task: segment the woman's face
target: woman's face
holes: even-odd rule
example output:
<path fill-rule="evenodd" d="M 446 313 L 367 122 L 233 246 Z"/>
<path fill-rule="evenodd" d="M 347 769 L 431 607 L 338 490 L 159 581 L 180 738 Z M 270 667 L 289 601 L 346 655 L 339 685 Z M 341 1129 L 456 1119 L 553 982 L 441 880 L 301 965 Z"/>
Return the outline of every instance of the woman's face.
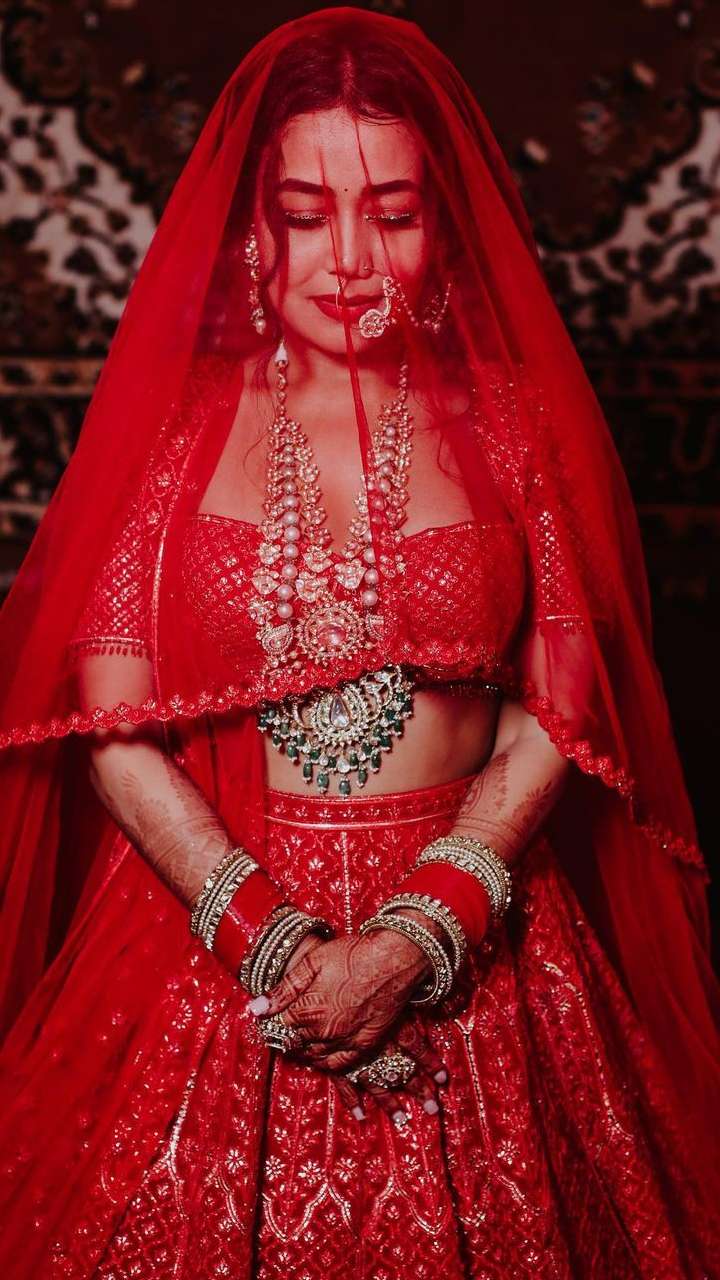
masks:
<path fill-rule="evenodd" d="M 382 278 L 388 273 L 402 282 L 408 301 L 414 307 L 423 287 L 433 235 L 432 205 L 424 183 L 424 166 L 420 147 L 409 127 L 402 122 L 386 124 L 359 120 L 341 108 L 295 116 L 284 131 L 277 186 L 272 194 L 277 216 L 287 238 L 287 263 L 279 268 L 267 286 L 267 295 L 279 316 L 283 333 L 334 355 L 346 352 L 342 313 L 334 306 L 340 271 L 356 351 L 378 346 L 388 338 L 363 338 L 358 326 L 362 313 L 383 303 Z M 262 276 L 274 261 L 275 245 L 258 196 L 255 213 Z M 349 307 L 352 298 L 362 298 L 359 306 Z"/>

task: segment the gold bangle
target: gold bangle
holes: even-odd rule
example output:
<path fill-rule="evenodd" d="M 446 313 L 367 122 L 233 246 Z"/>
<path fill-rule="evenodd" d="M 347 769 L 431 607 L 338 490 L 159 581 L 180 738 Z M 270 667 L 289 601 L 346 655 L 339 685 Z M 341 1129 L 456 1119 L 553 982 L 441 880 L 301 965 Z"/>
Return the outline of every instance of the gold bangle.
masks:
<path fill-rule="evenodd" d="M 499 920 L 510 905 L 512 892 L 512 877 L 507 864 L 492 847 L 470 837 L 462 835 L 450 835 L 436 839 L 423 849 L 416 862 L 417 867 L 434 862 L 449 863 L 472 874 L 485 888 L 490 898 L 493 919 Z"/>
<path fill-rule="evenodd" d="M 205 881 L 192 909 L 190 919 L 190 932 L 205 938 L 216 914 L 218 921 L 237 884 L 259 866 L 242 846 L 238 846 L 225 855 L 216 865 Z M 217 907 L 226 890 L 231 884 L 232 889 L 218 915 Z"/>
<path fill-rule="evenodd" d="M 333 930 L 324 918 L 312 915 L 289 904 L 283 904 L 272 912 L 265 927 L 248 954 L 243 959 L 238 976 L 241 983 L 254 996 L 265 994 L 278 982 L 293 950 L 308 933 L 314 932 L 325 938 L 332 936 Z"/>
<path fill-rule="evenodd" d="M 377 913 L 381 915 L 398 908 L 405 908 L 419 911 L 442 928 L 448 939 L 452 953 L 454 973 L 457 973 L 461 967 L 467 951 L 467 940 L 466 935 L 455 913 L 442 901 L 427 894 L 412 892 L 396 894 L 380 907 Z"/>

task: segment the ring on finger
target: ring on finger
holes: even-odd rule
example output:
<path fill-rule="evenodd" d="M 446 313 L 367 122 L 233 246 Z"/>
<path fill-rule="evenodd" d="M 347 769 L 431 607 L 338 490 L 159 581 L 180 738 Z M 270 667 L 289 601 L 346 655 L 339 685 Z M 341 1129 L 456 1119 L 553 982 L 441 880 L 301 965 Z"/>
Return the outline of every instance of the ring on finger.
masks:
<path fill-rule="evenodd" d="M 407 1084 L 417 1070 L 417 1062 L 412 1056 L 399 1050 L 383 1052 L 368 1063 L 350 1070 L 346 1074 L 352 1083 L 368 1083 L 380 1088 L 392 1088 Z"/>
<path fill-rule="evenodd" d="M 288 1024 L 283 1020 L 281 1012 L 259 1019 L 259 1027 L 262 1035 L 268 1047 L 284 1053 L 301 1047 L 304 1043 L 301 1032 L 295 1027 Z"/>

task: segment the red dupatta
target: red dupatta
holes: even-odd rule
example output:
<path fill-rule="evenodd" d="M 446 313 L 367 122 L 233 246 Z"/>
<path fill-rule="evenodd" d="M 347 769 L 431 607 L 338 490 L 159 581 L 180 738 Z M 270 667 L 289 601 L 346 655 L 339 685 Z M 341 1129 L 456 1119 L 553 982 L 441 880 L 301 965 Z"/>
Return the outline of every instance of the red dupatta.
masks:
<path fill-rule="evenodd" d="M 660 679 L 653 660 L 647 587 L 637 525 L 628 488 L 600 407 L 547 289 L 519 194 L 481 110 L 456 70 L 414 24 L 350 8 L 316 12 L 276 29 L 249 53 L 223 89 L 168 204 L 125 309 L 84 423 L 80 441 L 32 544 L 0 619 L 0 764 L 3 801 L 0 847 L 3 889 L 1 985 L 6 1026 L 12 1023 L 106 874 L 118 831 L 93 797 L 84 765 L 83 741 L 95 726 L 159 719 L 171 750 L 180 736 L 197 780 L 207 779 L 203 716 L 249 709 L 239 722 L 247 753 L 245 838 L 261 850 L 263 763 L 251 713 L 261 691 L 197 643 L 184 622 L 179 584 L 182 521 L 196 506 L 223 448 L 240 397 L 243 358 L 256 350 L 270 361 L 280 333 L 275 320 L 261 339 L 252 328 L 241 249 L 249 224 L 248 196 L 261 147 L 272 142 L 276 107 L 319 51 L 361 50 L 386 98 L 416 130 L 439 204 L 443 260 L 432 269 L 454 280 L 447 325 L 436 338 L 405 325 L 406 348 L 431 403 L 451 369 L 477 388 L 481 412 L 474 425 L 445 423 L 441 431 L 461 460 L 470 505 L 481 514 L 487 466 L 506 507 L 525 535 L 531 590 L 508 685 L 577 767 L 550 823 L 553 841 L 667 1069 L 710 1200 L 720 1191 L 710 1137 L 720 1106 L 717 983 L 710 966 L 704 871 Z M 111 565 L 123 587 L 109 630 L 83 649 L 84 623 Z M 366 479 L 374 476 L 358 352 L 346 325 L 348 373 L 355 397 L 358 437 Z M 106 698 L 89 709 L 80 696 L 76 667 L 90 649 L 107 663 Z M 9 1047 L 18 1062 L 42 1020 L 42 993 L 29 1003 Z M 317 672 L 309 669 L 265 683 L 268 696 L 317 684 Z M 363 657 L 325 668 L 327 684 L 363 670 Z M 393 582 L 381 576 L 380 593 L 391 646 Z M 380 564 L 387 551 L 388 529 L 382 517 L 373 529 Z M 151 999 L 138 964 L 136 1004 Z M 133 635 L 133 609 L 146 630 Z M 286 246 L 278 232 L 278 270 Z"/>

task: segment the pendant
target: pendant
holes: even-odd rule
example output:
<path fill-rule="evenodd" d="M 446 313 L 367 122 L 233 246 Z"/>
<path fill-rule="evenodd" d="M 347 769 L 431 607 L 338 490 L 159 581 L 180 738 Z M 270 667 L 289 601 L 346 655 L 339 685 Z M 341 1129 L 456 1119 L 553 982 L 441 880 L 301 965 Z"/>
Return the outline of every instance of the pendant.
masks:
<path fill-rule="evenodd" d="M 382 639 L 383 635 L 384 619 L 381 614 L 367 614 L 365 620 L 366 631 L 371 641 L 374 645 L 378 644 Z"/>
<path fill-rule="evenodd" d="M 260 571 L 253 576 L 252 582 L 257 592 L 264 597 L 269 595 L 277 589 L 278 584 L 276 576 L 268 572 Z"/>
<path fill-rule="evenodd" d="M 264 565 L 269 566 L 277 560 L 281 553 L 279 547 L 265 541 L 259 548 L 258 553 L 258 557 Z"/>
<path fill-rule="evenodd" d="M 270 734 L 272 743 L 302 769 L 302 775 L 307 784 L 314 782 L 323 795 L 329 791 L 331 775 L 339 775 L 338 794 L 347 797 L 351 792 L 351 775 L 355 774 L 356 786 L 362 789 L 370 773 L 379 771 L 383 752 L 391 749 L 393 738 L 402 736 L 404 720 L 413 714 L 413 680 L 396 664 L 389 664 L 379 670 L 342 683 L 337 687 L 310 693 L 302 698 L 288 697 L 277 703 L 266 704 L 257 714 L 259 730 Z"/>
<path fill-rule="evenodd" d="M 337 601 L 324 592 L 321 602 L 307 609 L 297 625 L 297 645 L 314 662 L 332 659 L 343 659 L 353 656 L 363 647 L 365 630 L 361 614 L 348 602 Z"/>
<path fill-rule="evenodd" d="M 301 656 L 321 664 L 334 660 L 344 660 L 377 647 L 383 631 L 383 616 L 376 612 L 382 575 L 393 576 L 392 558 L 382 555 L 377 566 L 371 528 L 373 512 L 382 510 L 394 531 L 400 525 L 407 496 L 407 472 L 413 420 L 408 408 L 408 363 L 401 362 L 398 393 L 391 404 L 382 405 L 372 443 L 374 465 L 355 498 L 358 515 L 354 516 L 337 563 L 329 547 L 330 538 L 319 486 L 319 469 L 300 423 L 287 414 L 287 353 L 282 343 L 276 352 L 277 378 L 277 403 L 270 434 L 266 479 L 265 519 L 262 523 L 257 567 L 251 578 L 255 596 L 247 608 L 256 626 L 256 636 L 267 657 L 266 669 L 302 665 Z M 337 599 L 337 587 L 352 597 Z"/>

